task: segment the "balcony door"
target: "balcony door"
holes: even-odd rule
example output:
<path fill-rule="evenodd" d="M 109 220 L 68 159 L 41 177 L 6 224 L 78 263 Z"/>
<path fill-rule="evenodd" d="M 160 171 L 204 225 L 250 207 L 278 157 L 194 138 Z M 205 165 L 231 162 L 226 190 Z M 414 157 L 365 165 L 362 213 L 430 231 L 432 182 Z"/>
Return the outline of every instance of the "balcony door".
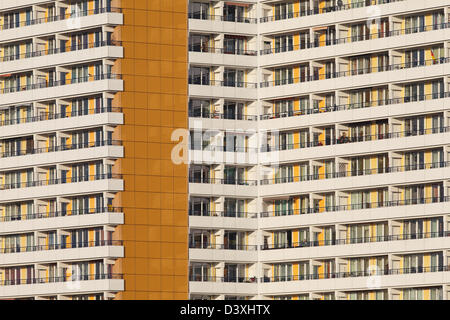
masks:
<path fill-rule="evenodd" d="M 210 208 L 210 199 L 206 198 L 192 198 L 190 202 L 189 214 L 191 215 L 198 216 L 209 216 Z"/>
<path fill-rule="evenodd" d="M 274 281 L 291 281 L 292 279 L 292 264 L 275 264 L 274 267 L 274 273 L 273 278 L 274 276 Z"/>
<path fill-rule="evenodd" d="M 244 282 L 246 281 L 247 267 L 245 264 L 225 264 L 224 274 L 226 278 L 229 282 L 233 281 L 234 282 Z"/>
<path fill-rule="evenodd" d="M 210 83 L 210 69 L 206 67 L 191 67 L 189 71 L 189 84 L 205 85 L 209 85 Z"/>
<path fill-rule="evenodd" d="M 225 4 L 223 8 L 223 17 L 225 21 L 236 22 L 244 22 L 245 9 L 245 5 L 237 5 Z"/>
<path fill-rule="evenodd" d="M 243 53 L 245 49 L 245 38 L 243 37 L 234 36 L 230 36 L 226 35 L 224 39 L 224 53 L 227 54 L 243 54 Z"/>
<path fill-rule="evenodd" d="M 224 240 L 224 249 L 241 250 L 246 250 L 245 233 L 243 232 L 225 231 Z"/>
<path fill-rule="evenodd" d="M 191 2 L 193 3 L 189 3 L 189 18 L 205 20 L 207 20 L 209 16 L 208 12 L 209 10 L 209 3 L 195 2 Z"/>
<path fill-rule="evenodd" d="M 243 70 L 229 69 L 225 69 L 224 74 L 224 86 L 231 87 L 244 87 L 245 85 L 245 71 Z"/>

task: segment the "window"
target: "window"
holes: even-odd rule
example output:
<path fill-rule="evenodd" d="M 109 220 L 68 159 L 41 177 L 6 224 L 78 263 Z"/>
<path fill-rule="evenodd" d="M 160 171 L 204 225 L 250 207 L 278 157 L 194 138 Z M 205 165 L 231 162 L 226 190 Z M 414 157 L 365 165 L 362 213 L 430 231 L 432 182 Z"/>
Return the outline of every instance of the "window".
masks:
<path fill-rule="evenodd" d="M 432 97 L 433 99 L 444 98 L 444 81 L 442 80 L 432 81 Z"/>
<path fill-rule="evenodd" d="M 223 8 L 223 17 L 224 21 L 239 22 L 249 22 L 249 21 L 246 17 L 247 9 L 245 4 L 241 5 L 233 5 L 225 3 L 224 7 Z"/>
<path fill-rule="evenodd" d="M 67 183 L 67 176 L 68 170 L 61 170 L 61 175 L 60 182 L 63 183 Z"/>
<path fill-rule="evenodd" d="M 78 83 L 85 82 L 89 81 L 89 75 L 88 66 L 80 66 L 78 67 L 73 67 L 72 70 L 72 83 Z"/>
<path fill-rule="evenodd" d="M 425 202 L 424 193 L 424 188 L 426 188 L 422 185 L 418 185 L 420 186 L 409 186 L 405 188 L 405 204 L 409 205 L 414 204 L 424 203 Z"/>
<path fill-rule="evenodd" d="M 226 166 L 224 169 L 224 183 L 227 184 L 235 184 L 242 185 L 246 184 L 246 180 L 245 178 L 246 172 L 245 168 L 241 168 L 231 167 Z"/>
<path fill-rule="evenodd" d="M 210 44 L 210 36 L 208 35 L 198 35 L 194 34 L 189 37 L 189 49 L 190 51 L 199 52 L 208 52 L 212 51 L 209 49 L 213 49 L 211 45 Z M 212 43 L 214 43 L 213 40 Z"/>
<path fill-rule="evenodd" d="M 442 294 L 442 289 L 441 287 L 437 287 L 435 288 L 431 288 L 430 291 L 430 299 L 433 300 L 441 300 L 443 299 Z"/>
<path fill-rule="evenodd" d="M 278 85 L 292 84 L 294 82 L 293 73 L 293 68 L 283 68 L 281 69 L 275 69 L 275 83 L 276 87 Z"/>
<path fill-rule="evenodd" d="M 273 271 L 274 269 L 273 281 L 291 281 L 293 280 L 292 273 L 292 264 L 276 264 L 275 263 Z"/>
<path fill-rule="evenodd" d="M 103 279 L 104 277 L 104 265 L 102 261 L 98 261 L 96 262 L 95 263 L 95 279 Z"/>
<path fill-rule="evenodd" d="M 413 84 L 405 85 L 405 95 L 404 99 L 406 103 L 407 102 L 421 101 L 425 100 L 425 84 L 423 83 L 415 83 Z"/>
<path fill-rule="evenodd" d="M 424 66 L 425 64 L 425 49 L 417 49 L 413 50 L 409 50 L 405 52 L 405 66 L 406 68 L 410 68 L 420 66 Z"/>
<path fill-rule="evenodd" d="M 224 111 L 224 119 L 232 119 L 243 120 L 244 116 L 245 104 L 240 102 L 225 101 L 224 106 L 223 105 Z"/>
<path fill-rule="evenodd" d="M 405 135 L 408 136 L 422 135 L 425 134 L 424 125 L 425 127 L 425 117 L 423 116 L 419 116 L 417 117 L 413 117 L 405 119 Z"/>
<path fill-rule="evenodd" d="M 301 114 L 306 114 L 309 109 L 309 97 L 301 97 L 299 100 L 299 106 Z"/>
<path fill-rule="evenodd" d="M 360 192 L 352 192 L 351 195 L 351 208 L 352 210 L 356 210 L 366 208 L 370 208 L 371 206 L 370 199 L 370 191 L 362 191 Z"/>
<path fill-rule="evenodd" d="M 371 57 L 369 56 L 359 56 L 361 57 L 356 57 L 351 59 L 351 64 L 350 62 L 351 70 L 351 75 L 355 75 L 369 73 L 371 72 Z"/>
<path fill-rule="evenodd" d="M 195 166 L 195 165 L 190 167 L 189 172 L 189 181 L 193 183 L 209 183 L 210 181 L 210 168 L 206 166 Z"/>
<path fill-rule="evenodd" d="M 353 25 L 351 28 L 351 36 L 352 42 L 355 42 L 365 40 L 369 40 L 370 36 L 370 30 L 366 23 L 362 23 L 364 24 Z"/>
<path fill-rule="evenodd" d="M 291 35 L 285 35 L 283 36 L 276 36 L 275 39 L 275 52 L 277 53 L 281 52 L 290 51 L 294 50 L 293 41 L 293 36 Z"/>
<path fill-rule="evenodd" d="M 210 199 L 208 198 L 191 198 L 189 204 L 189 215 L 198 216 L 210 216 L 211 212 L 210 211 Z M 227 212 L 231 211 L 227 199 L 225 199 L 224 206 L 224 212 L 225 216 L 227 216 Z M 234 209 L 234 206 L 231 206 L 231 209 Z"/>
<path fill-rule="evenodd" d="M 209 3 L 194 2 L 190 2 L 189 5 L 189 18 L 196 19 L 207 20 L 209 17 L 209 12 L 208 14 L 209 8 Z"/>
<path fill-rule="evenodd" d="M 419 16 L 415 16 L 407 17 L 405 20 L 405 29 L 406 27 L 405 33 L 408 34 L 414 33 L 421 32 L 425 31 L 425 18 L 424 14 Z"/>
<path fill-rule="evenodd" d="M 290 200 L 275 200 L 274 206 L 275 216 L 279 216 L 292 215 L 293 211 L 293 199 L 288 199 Z"/>
<path fill-rule="evenodd" d="M 226 249 L 239 250 L 245 250 L 247 249 L 246 240 L 246 236 L 247 238 L 246 232 L 225 231 L 224 238 L 224 248 Z"/>
<path fill-rule="evenodd" d="M 94 34 L 95 38 L 94 47 L 98 47 L 103 45 L 103 33 L 100 31 L 96 31 Z M 108 41 L 107 45 L 111 45 L 111 43 L 112 42 Z"/>
<path fill-rule="evenodd" d="M 293 166 L 291 165 L 283 165 L 285 166 L 281 166 L 276 172 L 275 177 L 275 183 L 282 183 L 293 182 Z"/>
<path fill-rule="evenodd" d="M 246 87 L 245 78 L 246 73 L 245 70 L 225 69 L 224 74 L 224 86 L 231 87 Z"/>
<path fill-rule="evenodd" d="M 230 264 L 226 263 L 224 269 L 224 281 L 227 282 L 243 282 L 248 281 L 246 274 L 247 265 L 243 264 Z"/>
<path fill-rule="evenodd" d="M 191 67 L 189 71 L 189 84 L 208 85 L 210 85 L 210 69 L 205 67 Z"/>
<path fill-rule="evenodd" d="M 438 168 L 443 166 L 444 158 L 444 154 L 442 150 L 438 149 L 437 150 L 433 150 L 431 151 L 432 155 L 432 159 L 431 168 Z"/>
<path fill-rule="evenodd" d="M 88 15 L 88 2 L 87 0 L 83 0 L 76 3 L 71 4 L 71 18 L 77 17 L 84 16 Z"/>
<path fill-rule="evenodd" d="M 434 12 L 432 18 L 433 16 L 432 21 L 433 25 L 432 26 L 433 30 L 445 28 L 444 12 Z"/>
<path fill-rule="evenodd" d="M 277 117 L 293 116 L 294 101 L 292 100 L 279 100 L 274 102 L 274 112 Z"/>
<path fill-rule="evenodd" d="M 287 3 L 275 4 L 274 8 L 275 16 L 275 20 L 281 20 L 286 19 L 293 18 L 293 5 L 292 1 Z"/>
<path fill-rule="evenodd" d="M 361 90 L 359 91 L 351 92 L 350 97 L 350 102 L 351 108 L 355 108 L 370 107 L 371 105 L 371 90 Z"/>
<path fill-rule="evenodd" d="M 243 134 L 225 132 L 225 133 L 223 137 L 223 150 L 227 152 L 247 152 L 248 137 Z"/>
<path fill-rule="evenodd" d="M 293 132 L 283 132 L 279 134 L 278 139 L 277 148 L 275 149 L 284 150 L 289 150 L 294 148 L 293 139 Z"/>
<path fill-rule="evenodd" d="M 227 54 L 236 54 L 241 55 L 245 53 L 246 42 L 246 38 L 238 36 L 235 36 L 225 35 L 224 40 L 224 53 Z"/>
<path fill-rule="evenodd" d="M 405 171 L 423 169 L 425 168 L 425 162 L 424 157 L 425 159 L 425 154 L 422 150 L 418 152 L 409 152 L 405 153 Z"/>
<path fill-rule="evenodd" d="M 432 118 L 432 132 L 434 133 L 443 132 L 444 124 L 444 119 L 442 114 L 438 114 L 440 115 L 434 115 Z"/>

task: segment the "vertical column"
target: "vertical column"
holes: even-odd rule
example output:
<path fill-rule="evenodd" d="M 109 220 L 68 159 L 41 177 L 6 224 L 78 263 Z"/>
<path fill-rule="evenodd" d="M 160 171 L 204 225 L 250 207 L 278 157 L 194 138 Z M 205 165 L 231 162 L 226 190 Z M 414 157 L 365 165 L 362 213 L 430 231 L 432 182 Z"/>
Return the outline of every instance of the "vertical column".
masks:
<path fill-rule="evenodd" d="M 124 258 L 119 260 L 114 267 L 114 272 L 124 273 L 125 291 L 117 295 L 115 299 L 188 299 L 188 197 L 187 164 L 175 165 L 171 158 L 171 152 L 176 143 L 171 141 L 171 136 L 175 129 L 188 129 L 187 108 L 187 0 L 166 1 L 116 0 L 112 5 L 122 7 L 124 24 L 113 32 L 113 40 L 122 40 L 124 49 L 124 58 L 114 65 L 113 72 L 123 74 L 124 91 L 116 95 L 113 102 L 114 107 L 123 107 L 124 124 L 114 132 L 114 139 L 123 139 L 124 151 L 124 158 L 119 160 L 114 167 L 115 172 L 123 174 L 124 190 L 114 198 L 115 206 L 123 207 L 125 222 L 114 234 L 115 239 L 121 239 L 124 243 Z"/>

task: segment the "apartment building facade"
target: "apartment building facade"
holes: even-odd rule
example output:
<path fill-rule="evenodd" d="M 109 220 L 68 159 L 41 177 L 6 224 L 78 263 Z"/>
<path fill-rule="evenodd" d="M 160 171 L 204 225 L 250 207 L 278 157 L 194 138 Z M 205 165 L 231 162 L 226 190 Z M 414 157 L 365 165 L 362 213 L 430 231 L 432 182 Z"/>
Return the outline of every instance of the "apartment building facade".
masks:
<path fill-rule="evenodd" d="M 187 1 L 80 0 L 16 0 L 0 2 L 0 251 L 0 299 L 88 300 L 99 299 L 186 299 L 188 295 L 187 165 L 172 165 L 171 151 L 176 142 L 171 142 L 171 132 L 176 128 L 187 128 Z"/>
<path fill-rule="evenodd" d="M 189 0 L 189 119 L 190 137 L 189 196 L 189 299 L 235 299 L 352 300 L 356 299 L 403 300 L 413 299 L 447 300 L 450 292 L 449 251 L 449 129 L 449 1 L 381 0 L 262 0 L 216 1 Z"/>
<path fill-rule="evenodd" d="M 440 0 L 297 0 L 173 1 L 107 0 L 17 0 L 0 2 L 0 299 L 436 299 L 448 299 L 450 281 L 449 264 L 449 115 L 449 2 Z M 189 130 L 189 164 L 174 163 L 172 133 L 179 128 Z"/>

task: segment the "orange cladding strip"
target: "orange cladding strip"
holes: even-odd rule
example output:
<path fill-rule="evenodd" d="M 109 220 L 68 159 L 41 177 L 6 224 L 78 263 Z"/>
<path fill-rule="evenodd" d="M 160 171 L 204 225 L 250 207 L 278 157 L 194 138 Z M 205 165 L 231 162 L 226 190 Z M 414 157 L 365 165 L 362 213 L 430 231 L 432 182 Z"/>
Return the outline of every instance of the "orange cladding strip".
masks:
<path fill-rule="evenodd" d="M 124 57 L 115 64 L 113 71 L 123 75 L 124 91 L 115 95 L 113 105 L 123 108 L 125 123 L 114 132 L 113 139 L 123 140 L 125 158 L 115 161 L 114 172 L 123 173 L 124 190 L 115 197 L 113 205 L 124 208 L 125 224 L 117 227 L 113 237 L 124 241 L 125 257 L 118 260 L 112 272 L 124 273 L 125 291 L 116 295 L 116 299 L 188 299 L 188 198 L 187 165 L 175 165 L 171 160 L 171 151 L 176 143 L 171 141 L 171 133 L 178 128 L 188 128 L 187 105 L 188 100 L 187 91 L 187 0 L 167 1 L 152 0 L 146 1 L 125 0 L 119 1 L 115 0 L 111 6 L 121 6 L 125 24 L 117 28 L 113 35 L 114 40 L 123 40 Z"/>

